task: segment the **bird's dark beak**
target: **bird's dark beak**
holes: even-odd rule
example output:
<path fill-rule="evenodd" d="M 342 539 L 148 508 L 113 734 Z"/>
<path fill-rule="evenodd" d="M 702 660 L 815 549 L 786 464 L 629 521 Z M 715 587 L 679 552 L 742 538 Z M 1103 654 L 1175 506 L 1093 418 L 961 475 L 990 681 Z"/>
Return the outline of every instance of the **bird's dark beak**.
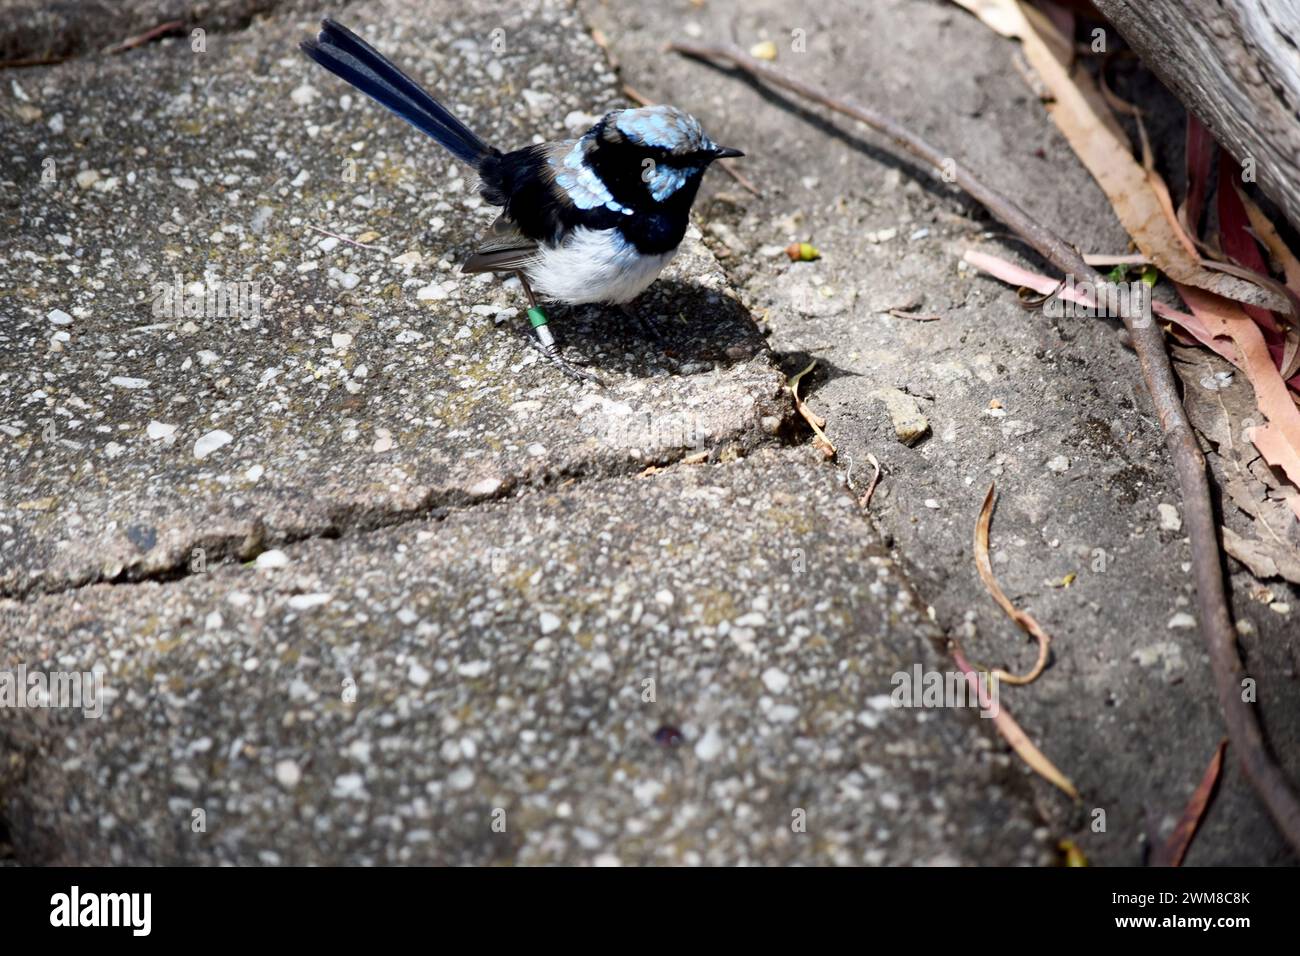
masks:
<path fill-rule="evenodd" d="M 712 151 L 714 159 L 743 157 L 745 154 L 740 150 L 728 147 L 717 147 Z"/>

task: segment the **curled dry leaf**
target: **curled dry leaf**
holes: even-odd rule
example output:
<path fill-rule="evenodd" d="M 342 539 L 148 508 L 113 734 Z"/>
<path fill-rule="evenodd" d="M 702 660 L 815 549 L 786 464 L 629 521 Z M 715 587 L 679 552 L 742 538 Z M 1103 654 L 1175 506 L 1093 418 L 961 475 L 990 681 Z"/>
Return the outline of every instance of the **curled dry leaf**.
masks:
<path fill-rule="evenodd" d="M 1046 665 L 1050 648 L 1051 638 L 1031 615 L 1016 608 L 998 584 L 992 570 L 989 552 L 989 534 L 995 497 L 995 486 L 990 483 L 977 523 L 974 538 L 974 556 L 979 576 L 990 594 L 1007 615 L 1039 643 L 1038 659 L 1030 672 L 1023 676 L 1017 676 L 1000 669 L 990 670 L 991 675 L 1008 684 L 1021 685 L 1030 683 L 1040 676 Z"/>
<path fill-rule="evenodd" d="M 1030 768 L 1074 799 L 1079 799 L 1079 793 L 1073 784 L 1032 742 L 1000 701 L 995 707 L 981 688 L 977 674 L 965 657 L 958 644 L 954 642 L 950 652 L 984 710 L 991 712 L 995 727 L 1016 753 Z"/>
<path fill-rule="evenodd" d="M 798 388 L 800 380 L 816 366 L 816 360 L 812 360 L 807 367 L 789 379 L 788 383 L 796 409 L 814 431 L 814 444 L 826 458 L 833 458 L 836 454 L 836 448 L 823 431 L 826 423 L 824 419 L 814 413 L 799 396 Z"/>

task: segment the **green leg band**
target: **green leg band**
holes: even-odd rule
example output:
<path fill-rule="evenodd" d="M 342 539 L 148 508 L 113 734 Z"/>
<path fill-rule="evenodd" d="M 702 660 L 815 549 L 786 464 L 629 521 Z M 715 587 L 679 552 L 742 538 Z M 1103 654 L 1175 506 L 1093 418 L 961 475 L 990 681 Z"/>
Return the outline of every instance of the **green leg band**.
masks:
<path fill-rule="evenodd" d="M 540 343 L 549 353 L 555 349 L 555 343 L 548 326 L 549 321 L 545 312 L 542 308 L 535 306 L 528 309 L 527 313 L 529 320 L 537 335 Z"/>

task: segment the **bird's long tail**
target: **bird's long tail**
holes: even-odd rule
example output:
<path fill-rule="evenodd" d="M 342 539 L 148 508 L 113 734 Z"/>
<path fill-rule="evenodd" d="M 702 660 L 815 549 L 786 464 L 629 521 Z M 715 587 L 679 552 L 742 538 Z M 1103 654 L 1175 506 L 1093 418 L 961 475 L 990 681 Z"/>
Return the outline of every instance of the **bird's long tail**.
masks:
<path fill-rule="evenodd" d="M 316 62 L 369 96 L 434 139 L 463 161 L 478 168 L 486 157 L 497 153 L 429 94 L 371 46 L 345 27 L 329 19 L 324 19 L 318 38 L 300 43 L 301 49 Z"/>

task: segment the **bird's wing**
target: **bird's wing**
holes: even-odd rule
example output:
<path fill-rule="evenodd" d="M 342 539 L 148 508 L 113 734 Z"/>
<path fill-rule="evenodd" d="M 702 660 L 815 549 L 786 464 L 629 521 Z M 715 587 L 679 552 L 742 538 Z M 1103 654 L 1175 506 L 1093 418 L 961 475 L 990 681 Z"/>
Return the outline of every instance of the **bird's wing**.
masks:
<path fill-rule="evenodd" d="M 461 271 L 467 273 L 498 271 L 517 271 L 532 261 L 538 253 L 538 243 L 523 234 L 516 223 L 502 214 L 494 222 L 475 252 L 464 264 Z"/>

